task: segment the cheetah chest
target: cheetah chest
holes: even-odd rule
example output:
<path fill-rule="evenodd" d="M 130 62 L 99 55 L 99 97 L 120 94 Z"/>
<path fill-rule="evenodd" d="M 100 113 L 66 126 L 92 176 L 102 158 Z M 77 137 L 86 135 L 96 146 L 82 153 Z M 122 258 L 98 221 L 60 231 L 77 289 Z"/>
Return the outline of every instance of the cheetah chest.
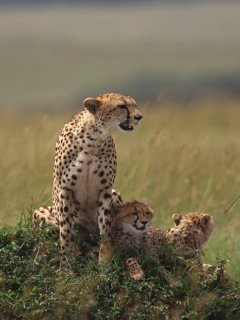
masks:
<path fill-rule="evenodd" d="M 74 200 L 73 207 L 73 216 L 75 223 L 79 223 L 92 232 L 98 232 L 98 217 L 99 197 L 101 193 L 110 188 L 112 188 L 112 185 L 114 177 L 109 172 L 110 167 L 109 160 L 103 158 L 99 159 L 99 156 L 95 155 L 87 156 L 89 157 L 80 156 L 77 160 L 77 164 L 74 168 L 77 173 L 76 176 L 77 178 L 75 183 L 75 187 L 73 191 L 73 196 Z"/>

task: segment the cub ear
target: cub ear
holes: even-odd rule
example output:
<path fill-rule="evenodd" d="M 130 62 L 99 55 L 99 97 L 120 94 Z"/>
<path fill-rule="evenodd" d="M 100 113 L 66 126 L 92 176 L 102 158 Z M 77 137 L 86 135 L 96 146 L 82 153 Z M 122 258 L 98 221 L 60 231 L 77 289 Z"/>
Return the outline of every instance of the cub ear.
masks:
<path fill-rule="evenodd" d="M 101 106 L 101 101 L 98 100 L 94 98 L 88 98 L 84 100 L 83 103 L 84 106 L 90 113 L 95 114 L 97 109 Z"/>
<path fill-rule="evenodd" d="M 201 226 L 204 227 L 205 227 L 210 220 L 211 218 L 211 216 L 207 214 L 203 215 L 203 217 L 201 219 Z"/>
<path fill-rule="evenodd" d="M 153 209 L 151 205 L 148 203 L 145 204 L 150 207 L 152 209 Z"/>
<path fill-rule="evenodd" d="M 146 203 L 147 208 L 149 211 L 147 212 L 150 212 L 152 216 L 151 215 L 151 219 L 152 219 L 155 213 L 153 208 L 152 207 L 149 203 Z"/>
<path fill-rule="evenodd" d="M 173 214 L 172 219 L 175 224 L 175 226 L 178 226 L 179 225 L 182 218 L 181 216 L 177 214 Z"/>

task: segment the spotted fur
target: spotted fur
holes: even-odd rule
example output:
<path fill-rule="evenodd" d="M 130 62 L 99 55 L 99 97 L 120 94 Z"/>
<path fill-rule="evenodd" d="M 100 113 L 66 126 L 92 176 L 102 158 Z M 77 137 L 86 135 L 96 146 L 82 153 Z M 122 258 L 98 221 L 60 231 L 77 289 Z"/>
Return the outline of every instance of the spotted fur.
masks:
<path fill-rule="evenodd" d="M 145 274 L 135 257 L 137 256 L 140 248 L 146 249 L 159 265 L 160 263 L 159 256 L 162 245 L 164 241 L 171 243 L 175 249 L 190 249 L 194 254 L 198 251 L 202 251 L 203 245 L 206 243 L 214 228 L 214 223 L 213 219 L 210 215 L 198 212 L 190 213 L 182 216 L 174 214 L 173 219 L 176 228 L 172 228 L 165 232 L 160 229 L 153 227 L 149 225 L 154 213 L 154 212 L 150 205 L 146 203 L 134 201 L 123 204 L 113 204 L 113 215 L 112 236 L 117 248 L 124 252 L 125 264 L 129 271 L 131 277 L 136 280 L 144 279 Z M 170 277 L 166 270 L 162 269 L 166 276 Z M 201 259 L 198 260 L 202 264 Z"/>
<path fill-rule="evenodd" d="M 160 263 L 156 242 L 157 237 L 162 236 L 164 232 L 156 228 L 148 226 L 154 214 L 152 207 L 148 204 L 134 200 L 134 201 L 118 205 L 114 201 L 113 211 L 112 237 L 116 247 L 124 254 L 125 264 L 128 269 L 130 275 L 134 280 L 144 279 L 145 275 L 142 269 L 136 259 L 140 248 L 147 250 L 157 263 Z"/>
<path fill-rule="evenodd" d="M 209 215 L 204 213 L 197 212 L 193 212 L 182 216 L 180 215 L 174 214 L 172 218 L 176 228 L 169 229 L 166 233 L 166 238 L 168 242 L 172 243 L 175 248 L 188 248 L 194 252 L 194 253 L 198 251 L 201 252 L 204 245 L 208 240 L 214 228 L 214 222 L 213 218 Z"/>
<path fill-rule="evenodd" d="M 128 133 L 133 132 L 133 127 L 139 123 L 142 117 L 141 113 L 136 108 L 136 103 L 131 97 L 119 94 L 113 93 L 111 94 L 103 94 L 95 98 L 88 98 L 83 102 L 85 110 L 74 116 L 72 120 L 64 126 L 56 144 L 54 169 L 53 178 L 53 190 L 52 194 L 53 206 L 42 207 L 35 211 L 33 218 L 35 223 L 39 223 L 42 220 L 46 223 L 53 226 L 59 227 L 60 235 L 60 247 L 63 254 L 61 261 L 61 266 L 68 266 L 67 260 L 71 261 L 71 257 L 72 251 L 71 244 L 72 224 L 79 223 L 91 232 L 100 232 L 103 243 L 100 250 L 99 262 L 104 261 L 104 253 L 110 242 L 112 217 L 112 190 L 117 168 L 117 160 L 115 146 L 111 134 L 118 130 Z"/>

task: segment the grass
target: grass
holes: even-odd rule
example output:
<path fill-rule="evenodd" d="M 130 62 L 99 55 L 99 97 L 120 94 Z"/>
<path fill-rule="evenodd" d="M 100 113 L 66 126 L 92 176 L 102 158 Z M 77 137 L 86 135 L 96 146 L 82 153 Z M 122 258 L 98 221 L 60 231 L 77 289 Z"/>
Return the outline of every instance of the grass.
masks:
<path fill-rule="evenodd" d="M 183 319 L 188 320 L 238 319 L 240 310 L 240 291 L 239 282 L 231 280 L 226 274 L 225 268 L 226 260 L 218 257 L 219 272 L 203 274 L 194 263 L 186 259 L 186 257 L 169 259 L 169 245 L 164 248 L 166 254 L 161 261 L 171 273 L 176 282 L 168 283 L 156 265 L 149 258 L 146 252 L 142 252 L 140 256 L 147 279 L 143 281 L 134 281 L 129 278 L 120 255 L 116 254 L 111 263 L 103 266 L 98 266 L 96 261 L 87 255 L 87 243 L 83 241 L 82 252 L 76 251 L 78 239 L 75 239 L 75 255 L 74 260 L 76 267 L 75 273 L 58 270 L 60 253 L 57 241 L 57 237 L 53 235 L 50 229 L 33 228 L 30 215 L 23 212 L 20 217 L 16 227 L 4 227 L 0 229 L 0 319 L 85 319 L 169 319 L 176 320 Z M 92 238 L 89 242 L 94 246 L 96 239 Z"/>
<path fill-rule="evenodd" d="M 230 260 L 227 271 L 234 277 L 240 277 L 239 261 L 240 262 L 239 201 L 230 206 L 239 196 L 240 164 L 239 158 L 240 152 L 238 139 L 240 132 L 238 120 L 240 116 L 239 101 L 224 99 L 218 101 L 214 100 L 197 101 L 185 106 L 164 105 L 159 102 L 147 107 L 147 104 L 141 108 L 144 117 L 141 124 L 136 128 L 134 133 L 129 136 L 119 132 L 114 135 L 118 158 L 118 172 L 114 187 L 121 192 L 125 201 L 137 200 L 149 202 L 155 210 L 153 225 L 165 230 L 173 226 L 171 218 L 174 213 L 182 214 L 198 210 L 209 214 L 214 217 L 216 227 L 212 237 L 205 248 L 205 263 L 215 263 L 215 258 L 217 253 Z M 4 114 L 0 118 L 0 126 L 1 130 L 0 141 L 2 152 L 0 156 L 1 179 L 0 184 L 0 226 L 5 224 L 16 225 L 16 219 L 24 208 L 38 207 L 44 204 L 51 205 L 52 179 L 55 143 L 64 123 L 68 121 L 77 110 L 63 114 L 57 113 L 38 113 L 31 117 L 24 115 L 16 117 Z"/>
<path fill-rule="evenodd" d="M 178 270 L 179 264 L 172 264 L 163 257 L 164 263 L 172 274 L 181 275 L 178 286 L 170 287 L 161 276 L 158 269 L 148 261 L 146 254 L 142 254 L 142 263 L 147 275 L 146 281 L 136 283 L 130 279 L 118 255 L 109 265 L 101 267 L 83 251 L 81 255 L 75 255 L 77 270 L 75 274 L 59 274 L 58 270 L 60 254 L 56 237 L 48 230 L 34 229 L 27 214 L 21 214 L 22 208 L 27 212 L 43 204 L 51 204 L 52 177 L 55 143 L 63 126 L 78 110 L 62 113 L 39 111 L 30 116 L 24 113 L 20 115 L 3 113 L 0 119 L 0 142 L 2 149 L 0 160 L 1 179 L 0 184 L 0 225 L 0 271 L 0 315 L 1 319 L 17 318 L 24 319 L 78 319 L 81 314 L 83 319 L 156 319 L 225 319 L 238 319 L 239 309 L 239 281 L 215 274 L 205 277 L 191 265 L 184 264 L 184 275 Z M 238 139 L 240 132 L 238 120 L 240 116 L 239 101 L 227 98 L 217 99 L 208 99 L 178 106 L 157 101 L 140 106 L 144 118 L 133 134 L 129 136 L 119 132 L 114 135 L 118 158 L 118 170 L 115 186 L 122 194 L 125 201 L 136 199 L 149 202 L 155 210 L 153 225 L 165 230 L 173 226 L 171 219 L 173 213 L 182 214 L 197 210 L 211 214 L 214 218 L 216 226 L 213 234 L 205 249 L 204 262 L 216 265 L 220 264 L 233 279 L 240 278 L 239 221 L 239 201 L 234 202 L 239 196 L 240 165 L 239 158 L 240 149 Z M 197 313 L 203 318 L 198 318 Z"/>

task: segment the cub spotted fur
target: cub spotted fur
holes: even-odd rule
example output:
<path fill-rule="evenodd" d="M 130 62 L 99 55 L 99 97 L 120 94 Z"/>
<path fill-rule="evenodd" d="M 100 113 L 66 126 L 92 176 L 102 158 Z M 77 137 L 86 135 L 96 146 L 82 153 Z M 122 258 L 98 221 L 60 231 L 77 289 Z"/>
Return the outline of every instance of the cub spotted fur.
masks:
<path fill-rule="evenodd" d="M 148 251 L 151 256 L 160 264 L 159 256 L 163 241 L 166 241 L 170 243 L 176 248 L 189 248 L 195 253 L 202 250 L 204 244 L 206 243 L 214 228 L 214 223 L 213 219 L 210 215 L 198 212 L 191 213 L 181 216 L 176 214 L 172 216 L 175 224 L 175 228 L 172 228 L 165 232 L 149 225 L 154 213 L 152 207 L 148 204 L 134 200 L 134 201 L 123 204 L 121 199 L 121 203 L 116 203 L 115 197 L 113 196 L 114 201 L 113 206 L 113 213 L 112 236 L 115 244 L 120 250 L 124 252 L 125 263 L 129 271 L 131 277 L 136 280 L 145 278 L 144 272 L 135 258 L 139 252 L 139 248 L 142 248 Z"/>
<path fill-rule="evenodd" d="M 214 221 L 212 217 L 208 214 L 203 213 L 199 212 L 192 212 L 194 213 L 189 213 L 182 216 L 175 213 L 172 217 L 175 227 L 170 229 L 166 232 L 166 237 L 167 241 L 171 243 L 176 248 L 186 248 L 190 249 L 194 253 L 202 251 L 204 245 L 205 245 L 214 229 Z M 200 257 L 197 257 L 201 265 L 202 261 Z M 203 264 L 203 266 L 213 267 L 212 266 Z"/>
<path fill-rule="evenodd" d="M 140 248 L 147 250 L 152 257 L 160 264 L 159 256 L 155 239 L 153 234 L 156 230 L 158 235 L 162 235 L 164 232 L 156 228 L 149 227 L 149 224 L 154 214 L 152 207 L 147 203 L 145 203 L 134 200 L 134 201 L 121 204 L 117 204 L 114 200 L 113 207 L 112 237 L 116 247 L 118 247 L 124 254 L 125 264 L 129 271 L 131 277 L 136 280 L 143 279 L 145 276 L 144 272 L 135 258 L 138 254 Z"/>
<path fill-rule="evenodd" d="M 194 251 L 201 250 L 208 240 L 214 228 L 214 222 L 212 217 L 208 214 L 197 212 L 192 212 L 194 213 L 189 213 L 182 216 L 175 214 L 172 217 L 175 227 L 170 229 L 166 232 L 166 236 L 171 244 L 172 243 L 175 248 L 180 247 L 188 247 Z"/>

